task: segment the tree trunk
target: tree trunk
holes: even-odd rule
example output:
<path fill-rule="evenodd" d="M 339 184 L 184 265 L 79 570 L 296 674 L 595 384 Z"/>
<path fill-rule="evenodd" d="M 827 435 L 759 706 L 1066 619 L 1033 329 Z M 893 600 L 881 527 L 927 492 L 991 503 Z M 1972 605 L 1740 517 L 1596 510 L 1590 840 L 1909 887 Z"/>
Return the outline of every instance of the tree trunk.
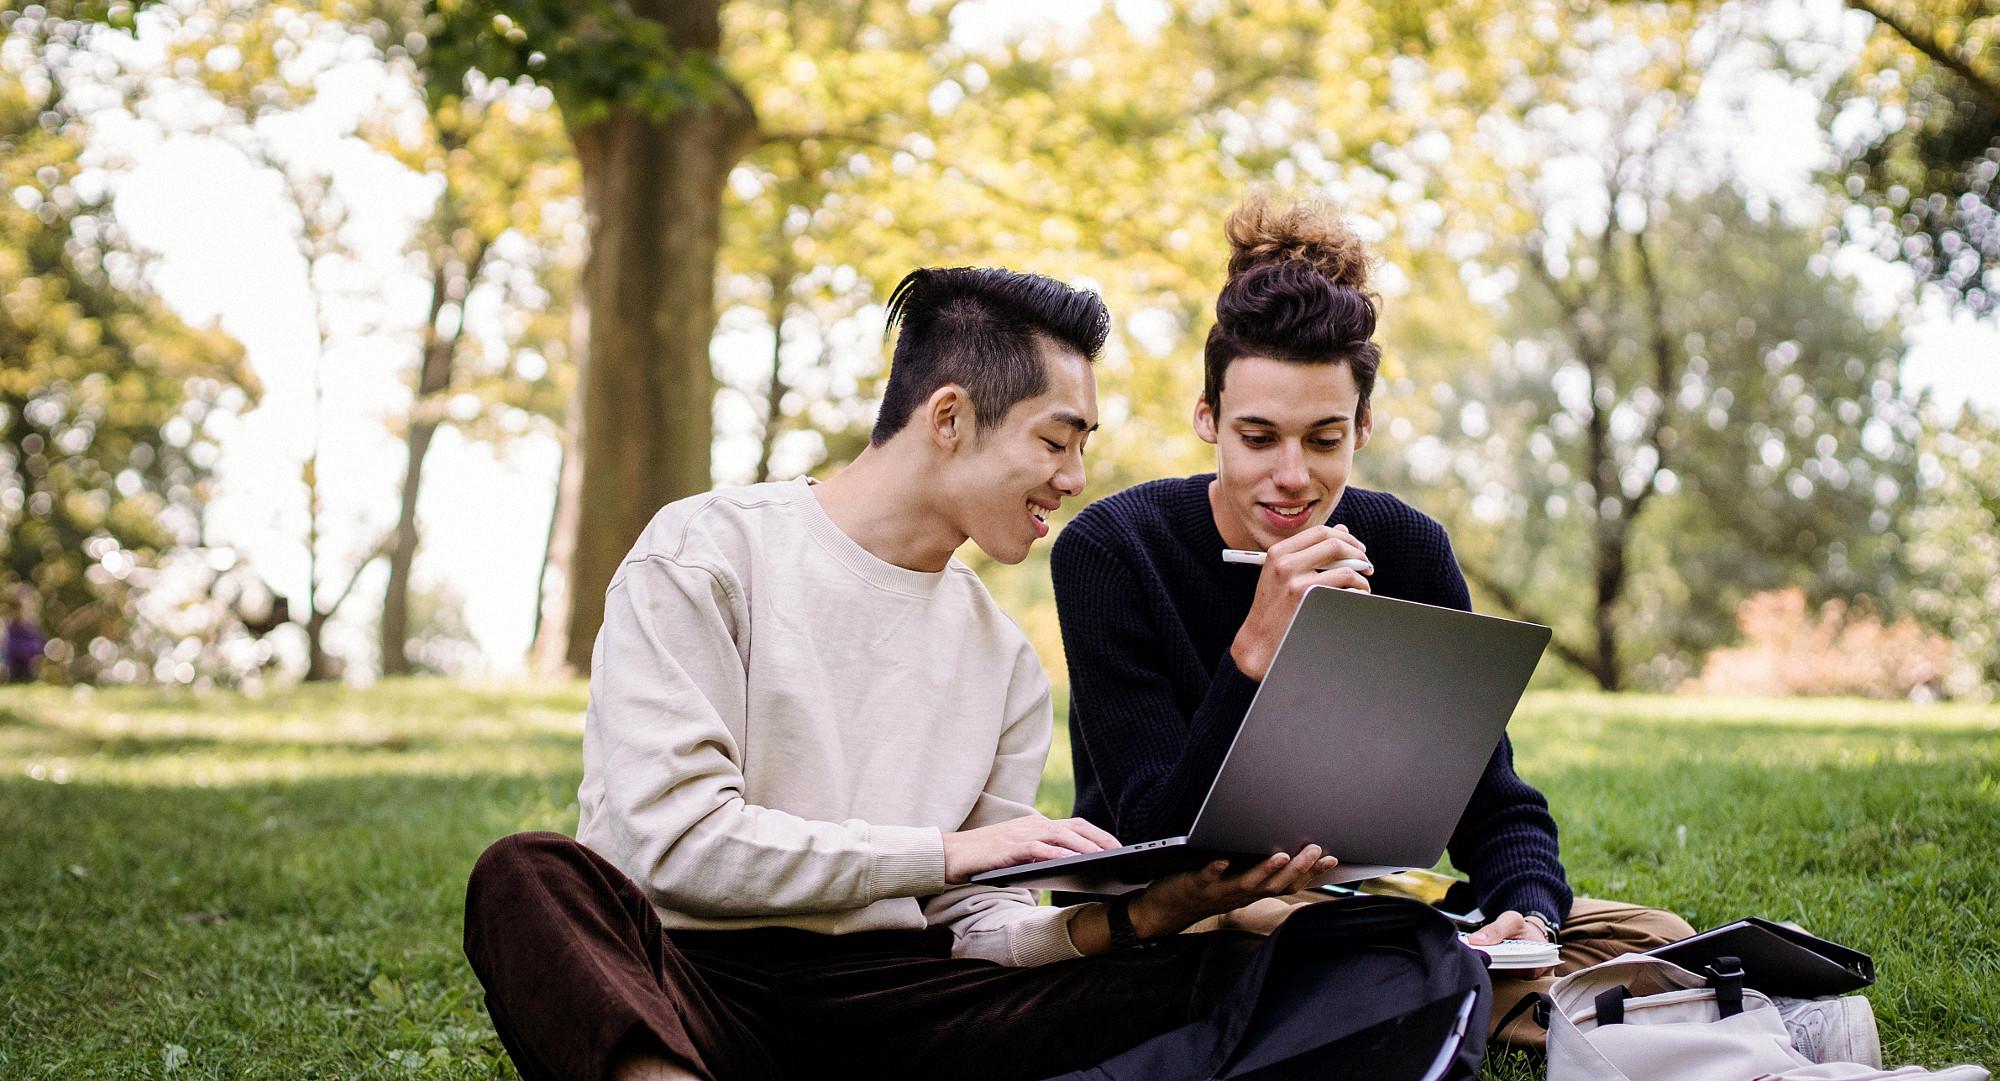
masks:
<path fill-rule="evenodd" d="M 1595 654 L 1592 674 L 1604 691 L 1621 690 L 1622 679 L 1618 658 L 1618 634 L 1617 611 L 1626 575 L 1626 521 L 1622 516 L 1612 521 L 1599 520 L 1596 530 L 1597 544 L 1595 575 L 1596 596 L 1594 610 Z M 1624 501 L 1616 501 L 1622 510 Z"/>
<path fill-rule="evenodd" d="M 574 669 L 587 670 L 610 579 L 635 539 L 662 505 L 709 489 L 714 380 L 708 351 L 714 324 L 714 274 L 720 239 L 721 193 L 729 171 L 748 146 L 756 123 L 748 102 L 730 85 L 727 98 L 656 119 L 628 108 L 615 108 L 605 119 L 571 131 L 582 169 L 590 248 L 581 288 L 590 312 L 590 344 L 583 374 L 583 434 L 579 533 L 567 580 L 570 598 L 566 659 Z M 669 39 L 676 47 L 714 52 L 720 45 L 719 0 L 672 3 L 634 3 L 636 13 L 667 23 Z"/>
<path fill-rule="evenodd" d="M 424 461 L 439 423 L 435 398 L 448 385 L 453 357 L 461 330 L 448 337 L 439 334 L 437 320 L 447 297 L 447 263 L 441 257 L 433 275 L 433 289 L 422 364 L 409 422 L 406 474 L 402 489 L 400 515 L 389 552 L 390 568 L 379 629 L 382 675 L 387 676 L 409 676 L 413 670 L 406 651 L 409 634 L 408 611 L 411 566 L 418 543 L 417 504 Z"/>
<path fill-rule="evenodd" d="M 1596 507 L 1594 568 L 1595 600 L 1593 615 L 1595 649 L 1591 674 L 1605 691 L 1619 691 L 1620 677 L 1617 655 L 1617 606 L 1625 575 L 1626 507 L 1608 430 L 1608 408 L 1596 397 L 1608 383 L 1604 374 L 1607 365 L 1594 343 L 1582 343 L 1580 350 L 1591 379 L 1591 411 L 1586 423 L 1586 441 Z M 1615 514 L 1606 514 L 1606 508 L 1612 508 Z"/>
<path fill-rule="evenodd" d="M 538 580 L 537 615 L 529 657 L 530 670 L 541 675 L 562 675 L 570 667 L 566 659 L 569 618 L 569 574 L 575 550 L 579 524 L 582 465 L 582 380 L 588 345 L 588 316 L 581 304 L 572 311 L 571 353 L 579 366 L 578 380 L 565 407 L 562 454 L 542 569 Z"/>
<path fill-rule="evenodd" d="M 768 316 L 774 335 L 768 383 L 766 390 L 759 456 L 754 478 L 757 483 L 769 482 L 771 457 L 782 428 L 782 401 L 789 388 L 781 379 L 782 359 L 782 325 L 789 309 L 790 290 L 795 279 L 795 267 L 789 258 L 783 258 L 770 281 L 772 293 Z"/>

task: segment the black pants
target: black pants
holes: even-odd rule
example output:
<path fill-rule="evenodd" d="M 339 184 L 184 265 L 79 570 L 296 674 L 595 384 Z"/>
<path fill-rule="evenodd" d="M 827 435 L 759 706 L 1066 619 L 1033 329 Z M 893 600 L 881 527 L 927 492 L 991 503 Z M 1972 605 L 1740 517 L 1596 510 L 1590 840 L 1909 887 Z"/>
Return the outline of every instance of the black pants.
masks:
<path fill-rule="evenodd" d="M 465 951 L 483 986 L 495 1027 L 525 1081 L 600 1081 L 614 1055 L 633 1048 L 658 1052 L 715 1081 L 790 1078 L 948 1078 L 1033 1081 L 1091 1065 L 1204 1015 L 1233 985 L 1263 940 L 1241 931 L 1183 935 L 1141 951 L 1058 962 L 1025 970 L 949 956 L 950 936 L 941 932 L 882 931 L 833 936 L 784 928 L 666 933 L 638 887 L 602 857 L 561 834 L 535 833 L 507 837 L 486 850 L 473 871 L 466 900 Z"/>

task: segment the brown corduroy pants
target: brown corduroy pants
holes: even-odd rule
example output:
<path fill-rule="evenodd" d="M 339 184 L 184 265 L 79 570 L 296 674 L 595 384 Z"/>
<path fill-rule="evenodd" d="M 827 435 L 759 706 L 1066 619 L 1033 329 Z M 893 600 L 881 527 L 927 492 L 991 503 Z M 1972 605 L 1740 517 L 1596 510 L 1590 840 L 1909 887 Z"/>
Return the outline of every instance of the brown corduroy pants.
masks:
<path fill-rule="evenodd" d="M 531 833 L 504 838 L 486 851 L 471 874 L 466 903 L 465 948 L 503 1043 L 525 1081 L 600 1081 L 617 1054 L 650 1050 L 716 1081 L 758 1081 L 790 1077 L 891 1079 L 926 1077 L 1031 1081 L 1087 1067 L 1203 1015 L 1230 989 L 1263 939 L 1237 930 L 1178 936 L 1147 949 L 1021 969 L 949 956 L 950 936 L 940 931 L 877 931 L 834 936 L 783 928 L 665 932 L 639 888 L 602 857 L 559 833 Z"/>

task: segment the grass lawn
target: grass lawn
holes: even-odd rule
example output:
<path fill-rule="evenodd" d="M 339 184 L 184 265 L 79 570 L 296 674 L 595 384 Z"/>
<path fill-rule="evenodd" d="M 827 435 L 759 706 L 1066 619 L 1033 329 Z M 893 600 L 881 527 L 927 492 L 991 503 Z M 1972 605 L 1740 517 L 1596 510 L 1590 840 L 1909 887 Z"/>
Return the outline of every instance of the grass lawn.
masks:
<path fill-rule="evenodd" d="M 574 829 L 582 686 L 483 688 L 420 680 L 358 692 L 316 687 L 257 700 L 119 691 L 79 694 L 56 688 L 0 688 L 0 1078 L 512 1078 L 457 945 L 464 877 L 484 844 L 516 829 Z M 1513 723 L 1521 771 L 1551 796 L 1577 892 L 1673 908 L 1701 927 L 1751 913 L 1790 920 L 1874 954 L 1882 981 L 1869 992 L 1883 1026 L 1886 1057 L 1898 1063 L 2000 1062 L 2000 708 L 1535 694 Z M 1059 744 L 1043 788 L 1043 810 L 1061 813 L 1069 797 L 1066 749 Z M 1533 1076 L 1523 1061 L 1494 1063 L 1497 1077 Z"/>

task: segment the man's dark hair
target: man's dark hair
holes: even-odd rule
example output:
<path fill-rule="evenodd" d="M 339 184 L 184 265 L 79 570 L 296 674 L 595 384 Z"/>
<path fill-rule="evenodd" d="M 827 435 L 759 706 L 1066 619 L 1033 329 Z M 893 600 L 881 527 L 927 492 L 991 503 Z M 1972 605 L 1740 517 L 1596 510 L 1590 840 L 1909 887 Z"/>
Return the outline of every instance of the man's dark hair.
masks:
<path fill-rule="evenodd" d="M 1377 317 L 1373 298 L 1356 288 L 1329 282 L 1307 262 L 1297 259 L 1257 265 L 1230 280 L 1217 300 L 1215 323 L 1204 346 L 1205 397 L 1211 409 L 1219 411 L 1223 381 L 1230 362 L 1250 355 L 1303 364 L 1339 363 L 1349 366 L 1359 391 L 1358 413 L 1366 414 L 1380 361 L 1380 347 L 1371 340 Z"/>
<path fill-rule="evenodd" d="M 1380 360 L 1380 348 L 1372 341 L 1378 302 L 1368 288 L 1370 254 L 1331 199 L 1320 193 L 1284 199 L 1262 188 L 1252 190 L 1224 223 L 1230 245 L 1229 278 L 1216 303 L 1216 321 L 1206 341 L 1204 399 L 1217 414 L 1228 365 L 1250 355 L 1302 364 L 1347 364 L 1359 389 L 1359 414 L 1366 415 Z"/>
<path fill-rule="evenodd" d="M 905 427 L 914 411 L 942 386 L 957 385 L 969 394 L 977 432 L 998 421 L 1017 403 L 1045 392 L 1049 377 L 1036 340 L 1044 337 L 1094 362 L 1108 335 L 1109 315 L 1099 296 L 1040 275 L 990 268 L 924 268 L 912 272 L 897 285 L 888 303 L 888 325 L 901 328 L 870 443 L 881 445 Z"/>

